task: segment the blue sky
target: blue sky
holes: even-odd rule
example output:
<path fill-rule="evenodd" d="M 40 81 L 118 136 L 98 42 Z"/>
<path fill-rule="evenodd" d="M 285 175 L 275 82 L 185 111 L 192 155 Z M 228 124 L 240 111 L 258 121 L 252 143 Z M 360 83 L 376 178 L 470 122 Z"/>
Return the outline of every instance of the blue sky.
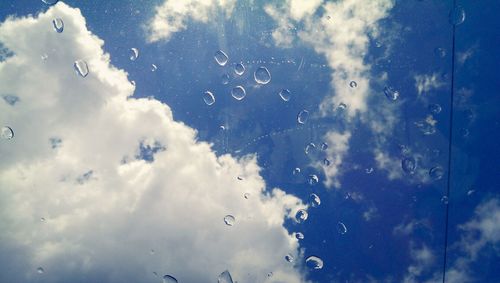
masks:
<path fill-rule="evenodd" d="M 214 282 L 226 268 L 238 282 L 442 282 L 445 239 L 447 235 L 446 282 L 498 282 L 500 230 L 499 154 L 498 72 L 500 33 L 495 13 L 500 7 L 496 1 L 456 1 L 465 14 L 465 21 L 455 26 L 455 45 L 453 54 L 453 26 L 448 20 L 453 1 L 394 1 L 390 0 L 284 1 L 204 1 L 63 1 L 52 7 L 38 0 L 0 2 L 0 67 L 1 123 L 12 128 L 16 134 L 12 140 L 1 140 L 0 183 L 0 238 L 0 282 L 116 282 L 121 281 L 158 282 L 168 273 L 182 282 Z M 80 79 L 71 68 L 75 59 L 87 60 L 90 76 Z M 253 72 L 262 65 L 269 70 L 272 80 L 264 85 L 256 83 Z M 311 269 L 304 260 L 312 254 L 323 259 L 323 269 Z M 47 22 L 60 16 L 66 27 L 59 36 Z M 230 93 L 235 86 L 245 87 L 247 96 L 237 102 Z M 226 66 L 219 66 L 213 57 L 221 49 L 230 57 Z M 293 215 L 301 208 L 308 210 L 308 220 L 297 224 Z M 201 98 L 207 89 L 215 95 L 216 102 L 209 106 Z M 236 215 L 235 225 L 227 228 L 222 220 L 226 214 Z M 306 124 L 297 123 L 297 114 L 306 109 L 310 114 Z M 417 167 L 411 172 L 402 170 L 403 160 L 413 160 Z M 322 199 L 318 208 L 307 204 L 312 192 Z M 291 90 L 291 100 L 284 102 L 278 94 L 283 89 Z M 242 76 L 235 74 L 234 65 L 241 62 L 246 68 Z M 453 98 L 453 124 L 450 138 L 450 94 Z M 388 88 L 399 94 L 395 101 L 385 96 Z M 139 49 L 138 59 L 130 60 L 130 48 Z M 316 185 L 307 184 L 313 174 L 320 178 Z M 306 238 L 297 241 L 293 232 L 302 232 Z M 60 147 L 49 147 L 51 140 L 60 140 Z M 293 264 L 284 260 L 288 252 L 294 256 Z M 20 98 L 13 106 L 5 96 Z M 344 223 L 347 233 L 339 233 L 339 223 Z M 221 80 L 226 73 L 230 79 L 225 86 Z"/>

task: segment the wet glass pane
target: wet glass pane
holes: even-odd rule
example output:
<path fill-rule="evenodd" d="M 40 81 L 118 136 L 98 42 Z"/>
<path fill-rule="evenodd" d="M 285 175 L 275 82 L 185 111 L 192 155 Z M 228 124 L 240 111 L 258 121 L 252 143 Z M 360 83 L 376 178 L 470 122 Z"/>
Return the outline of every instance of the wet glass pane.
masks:
<path fill-rule="evenodd" d="M 497 47 L 500 36 L 495 14 L 500 7 L 493 0 L 482 2 L 363 0 L 311 1 L 307 0 L 269 1 L 201 0 L 108 1 L 6 0 L 0 6 L 0 282 L 443 282 L 494 282 L 498 279 L 500 210 L 498 195 L 498 100 Z"/>

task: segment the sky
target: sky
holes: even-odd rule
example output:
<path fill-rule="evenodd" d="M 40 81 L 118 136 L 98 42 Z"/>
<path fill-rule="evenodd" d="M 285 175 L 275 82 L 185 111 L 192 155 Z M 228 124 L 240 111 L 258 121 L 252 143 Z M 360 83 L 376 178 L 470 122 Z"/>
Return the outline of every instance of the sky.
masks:
<path fill-rule="evenodd" d="M 498 54 L 500 31 L 495 11 L 500 9 L 499 1 L 375 0 L 294 0 L 274 1 L 198 0 L 104 1 L 6 0 L 0 6 L 0 282 L 243 282 L 500 282 L 500 212 L 498 148 L 500 133 Z"/>

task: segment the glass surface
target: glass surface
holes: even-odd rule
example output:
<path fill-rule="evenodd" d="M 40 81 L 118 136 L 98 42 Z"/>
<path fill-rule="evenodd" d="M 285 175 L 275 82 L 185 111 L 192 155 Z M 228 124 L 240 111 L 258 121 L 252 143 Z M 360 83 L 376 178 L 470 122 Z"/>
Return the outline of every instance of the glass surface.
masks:
<path fill-rule="evenodd" d="M 2 0 L 0 10 L 0 282 L 358 282 L 497 282 L 500 277 L 500 200 L 498 195 L 500 116 L 498 109 L 500 28 L 495 14 L 500 10 L 499 1 L 377 0 L 305 0 L 271 1 L 202 0 L 106 1 Z"/>

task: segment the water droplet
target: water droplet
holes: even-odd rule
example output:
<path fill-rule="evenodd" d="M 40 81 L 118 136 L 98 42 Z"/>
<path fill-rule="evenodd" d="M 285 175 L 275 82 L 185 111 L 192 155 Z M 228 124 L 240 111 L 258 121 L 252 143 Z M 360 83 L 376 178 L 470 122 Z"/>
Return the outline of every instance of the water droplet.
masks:
<path fill-rule="evenodd" d="M 316 256 L 308 256 L 310 257 L 306 258 L 306 264 L 308 268 L 318 270 L 318 269 L 322 269 L 324 264 L 322 259 Z"/>
<path fill-rule="evenodd" d="M 300 174 L 301 170 L 301 169 L 297 167 L 295 168 L 294 169 L 292 173 L 294 174 L 292 175 L 296 175 Z"/>
<path fill-rule="evenodd" d="M 245 199 L 249 199 L 250 195 L 249 193 L 245 193 L 244 196 Z"/>
<path fill-rule="evenodd" d="M 299 112 L 297 116 L 297 122 L 300 124 L 305 124 L 307 121 L 309 116 L 309 112 L 307 110 L 303 110 Z"/>
<path fill-rule="evenodd" d="M 339 103 L 338 108 L 337 106 L 338 110 L 342 111 L 345 110 L 346 110 L 347 106 L 345 103 Z"/>
<path fill-rule="evenodd" d="M 130 83 L 134 86 L 136 86 L 136 82 L 133 80 L 131 80 Z"/>
<path fill-rule="evenodd" d="M 292 254 L 288 254 L 285 256 L 285 260 L 290 263 L 292 263 L 294 260 L 294 258 Z"/>
<path fill-rule="evenodd" d="M 54 28 L 57 33 L 62 33 L 64 29 L 64 23 L 62 19 L 58 18 L 54 19 L 53 18 L 52 23 Z"/>
<path fill-rule="evenodd" d="M 269 276 L 269 278 L 273 276 L 273 272 L 269 272 L 267 275 L 268 278 Z"/>
<path fill-rule="evenodd" d="M 41 218 L 40 219 L 41 222 L 45 222 L 47 220 L 43 217 Z"/>
<path fill-rule="evenodd" d="M 443 196 L 441 199 L 441 202 L 446 205 L 447 205 L 449 201 L 447 196 Z"/>
<path fill-rule="evenodd" d="M 304 238 L 304 234 L 300 232 L 296 232 L 295 235 L 296 239 L 301 240 L 305 239 Z"/>
<path fill-rule="evenodd" d="M 475 194 L 475 190 L 471 189 L 472 190 L 468 190 L 467 195 L 469 196 L 473 194 L 474 192 Z"/>
<path fill-rule="evenodd" d="M 235 217 L 231 215 L 226 215 L 224 218 L 224 223 L 228 226 L 233 226 L 235 223 Z"/>
<path fill-rule="evenodd" d="M 227 74 L 223 74 L 221 77 L 221 81 L 223 85 L 227 85 L 229 83 L 230 79 L 229 75 Z"/>
<path fill-rule="evenodd" d="M 343 235 L 343 234 L 347 233 L 347 228 L 344 223 L 340 222 L 338 222 L 337 227 L 338 232 Z"/>
<path fill-rule="evenodd" d="M 309 196 L 309 203 L 311 206 L 312 207 L 317 207 L 321 204 L 321 200 L 320 200 L 319 196 L 313 193 Z"/>
<path fill-rule="evenodd" d="M 203 95 L 203 99 L 206 104 L 209 105 L 209 106 L 214 104 L 215 102 L 215 96 L 211 93 L 213 92 L 207 91 L 205 91 Z"/>
<path fill-rule="evenodd" d="M 157 70 L 157 66 L 154 64 L 152 64 L 151 67 L 151 71 L 154 72 Z"/>
<path fill-rule="evenodd" d="M 42 0 L 42 2 L 48 5 L 54 5 L 60 0 Z"/>
<path fill-rule="evenodd" d="M 280 96 L 282 100 L 286 102 L 290 100 L 291 96 L 291 94 L 290 90 L 286 89 L 282 89 L 279 93 L 279 97 Z"/>
<path fill-rule="evenodd" d="M 243 177 L 239 176 L 236 178 L 239 180 L 243 180 Z"/>
<path fill-rule="evenodd" d="M 417 164 L 415 159 L 412 157 L 406 157 L 408 158 L 404 158 L 401 162 L 401 166 L 404 172 L 408 174 L 414 174 L 416 169 Z"/>
<path fill-rule="evenodd" d="M 304 150 L 305 154 L 308 154 L 316 149 L 316 148 L 315 144 L 311 142 L 312 143 L 307 144 Z"/>
<path fill-rule="evenodd" d="M 326 157 L 323 161 L 323 165 L 327 167 L 331 165 L 330 159 L 329 161 Z"/>
<path fill-rule="evenodd" d="M 428 106 L 428 110 L 433 114 L 439 114 L 442 110 L 441 106 L 438 104 L 431 104 Z"/>
<path fill-rule="evenodd" d="M 350 87 L 352 88 L 356 88 L 357 86 L 357 82 L 355 81 L 351 81 L 349 84 Z"/>
<path fill-rule="evenodd" d="M 4 95 L 3 98 L 6 103 L 12 106 L 13 106 L 20 101 L 19 97 L 14 95 Z"/>
<path fill-rule="evenodd" d="M 468 137 L 469 135 L 469 130 L 466 128 L 461 128 L 460 131 L 460 135 L 463 137 Z"/>
<path fill-rule="evenodd" d="M 42 267 L 38 267 L 37 269 L 37 273 L 42 274 L 44 273 L 44 269 Z"/>
<path fill-rule="evenodd" d="M 225 66 L 228 60 L 228 57 L 226 53 L 221 50 L 217 50 L 219 51 L 215 52 L 214 59 L 216 60 L 217 64 L 221 66 Z"/>
<path fill-rule="evenodd" d="M 317 175 L 313 174 L 311 174 L 310 176 L 309 174 L 308 182 L 310 185 L 314 185 L 318 183 L 319 181 L 319 179 Z"/>
<path fill-rule="evenodd" d="M 162 276 L 163 280 L 163 283 L 178 283 L 177 279 L 171 275 L 167 275 L 169 274 Z"/>
<path fill-rule="evenodd" d="M 130 57 L 129 57 L 131 61 L 135 61 L 138 58 L 139 54 L 139 50 L 136 48 L 131 48 L 130 51 Z"/>
<path fill-rule="evenodd" d="M 48 59 L 48 55 L 46 54 L 42 54 L 41 57 L 42 60 L 44 61 Z"/>
<path fill-rule="evenodd" d="M 326 150 L 328 149 L 328 144 L 324 142 L 321 144 L 321 150 L 325 151 Z"/>
<path fill-rule="evenodd" d="M 434 166 L 436 167 L 432 167 L 429 171 L 429 176 L 434 180 L 438 180 L 442 178 L 444 174 L 444 169 L 440 166 Z"/>
<path fill-rule="evenodd" d="M 218 276 L 218 283 L 233 283 L 233 280 L 228 270 L 227 270 L 223 272 Z"/>
<path fill-rule="evenodd" d="M 374 170 L 371 166 L 370 168 L 366 168 L 365 170 L 366 174 L 371 174 Z"/>
<path fill-rule="evenodd" d="M 88 75 L 89 71 L 87 64 L 84 60 L 76 60 L 74 63 L 74 68 L 77 73 L 78 74 L 82 77 L 84 77 L 84 78 Z"/>
<path fill-rule="evenodd" d="M 0 138 L 5 140 L 9 140 L 13 138 L 14 136 L 14 131 L 9 126 L 5 126 L 1 128 L 0 133 Z"/>
<path fill-rule="evenodd" d="M 397 100 L 399 96 L 399 92 L 391 87 L 390 86 L 386 86 L 384 89 L 384 93 L 385 95 L 388 99 L 393 101 Z"/>
<path fill-rule="evenodd" d="M 449 20 L 452 25 L 458 25 L 462 24 L 465 20 L 466 16 L 465 10 L 460 6 L 456 6 L 450 11 L 449 16 Z"/>
<path fill-rule="evenodd" d="M 438 57 L 442 58 L 446 57 L 446 49 L 439 47 L 435 49 L 435 53 Z"/>
<path fill-rule="evenodd" d="M 231 91 L 231 93 L 232 97 L 239 101 L 243 99 L 246 95 L 246 93 L 245 89 L 241 86 L 235 86 Z"/>
<path fill-rule="evenodd" d="M 153 249 L 151 249 L 150 252 L 151 255 L 155 254 L 155 250 Z"/>
<path fill-rule="evenodd" d="M 257 68 L 257 69 L 254 73 L 254 78 L 257 83 L 260 84 L 264 85 L 269 83 L 271 80 L 271 75 L 267 68 L 263 66 L 261 66 Z"/>
<path fill-rule="evenodd" d="M 239 76 L 240 76 L 245 72 L 245 68 L 243 64 L 244 63 L 237 63 L 234 67 L 234 72 Z"/>
<path fill-rule="evenodd" d="M 308 212 L 304 209 L 300 209 L 296 212 L 295 219 L 297 223 L 302 223 L 307 220 L 308 216 Z"/>

